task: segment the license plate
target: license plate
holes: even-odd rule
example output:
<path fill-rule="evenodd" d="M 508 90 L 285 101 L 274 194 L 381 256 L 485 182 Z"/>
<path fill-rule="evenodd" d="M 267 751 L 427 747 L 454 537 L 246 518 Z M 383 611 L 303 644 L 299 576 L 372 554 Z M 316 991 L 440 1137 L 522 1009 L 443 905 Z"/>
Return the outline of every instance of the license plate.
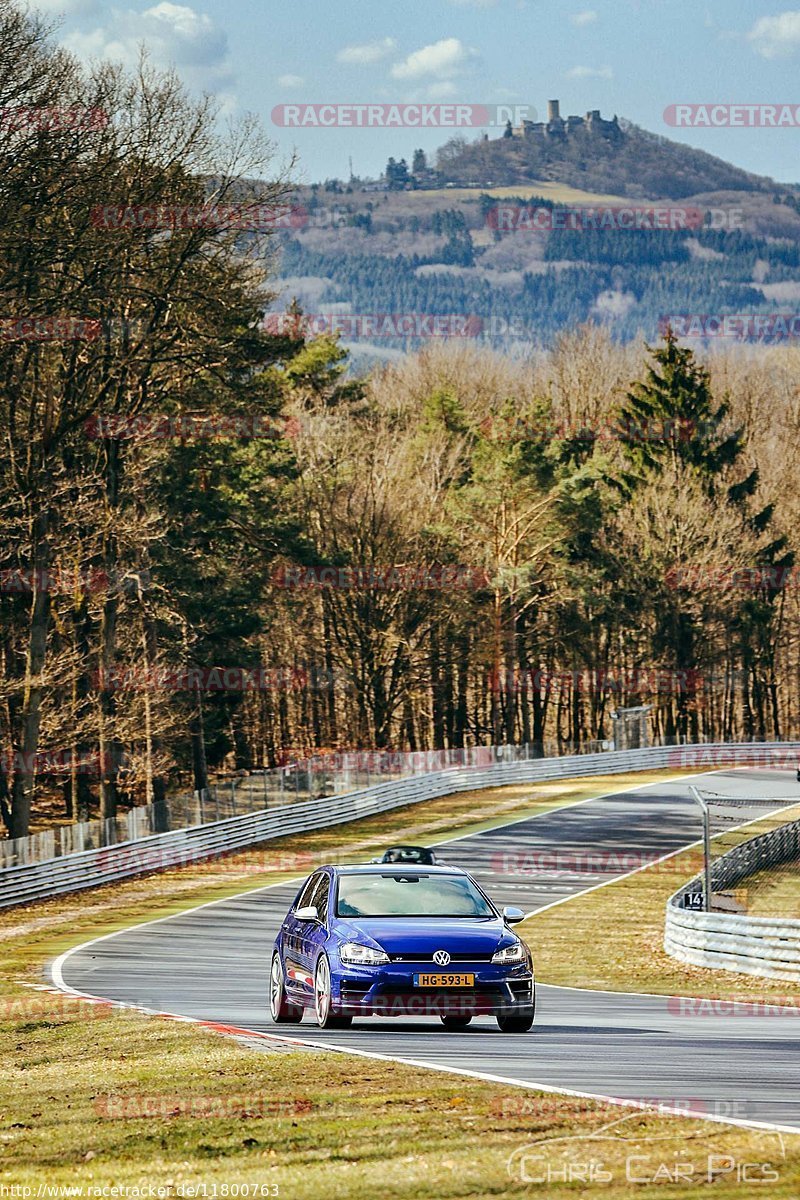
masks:
<path fill-rule="evenodd" d="M 423 988 L 428 987 L 474 987 L 474 974 L 470 973 L 420 973 L 413 976 L 413 982 L 414 986 Z"/>

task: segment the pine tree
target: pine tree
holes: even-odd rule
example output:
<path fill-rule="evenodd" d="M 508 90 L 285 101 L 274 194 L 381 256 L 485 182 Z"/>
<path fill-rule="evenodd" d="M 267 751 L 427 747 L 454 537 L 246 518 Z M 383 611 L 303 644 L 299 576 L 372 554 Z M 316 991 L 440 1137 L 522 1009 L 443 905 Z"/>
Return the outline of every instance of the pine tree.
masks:
<path fill-rule="evenodd" d="M 645 380 L 633 385 L 619 411 L 620 434 L 626 457 L 634 470 L 641 474 L 657 469 L 668 462 L 690 466 L 703 477 L 709 494 L 715 493 L 720 475 L 736 463 L 743 451 L 743 431 L 739 429 L 726 433 L 721 431 L 730 411 L 726 401 L 716 405 L 712 396 L 708 371 L 697 362 L 691 349 L 680 347 L 672 330 L 667 330 L 663 346 L 650 349 L 654 362 L 648 366 Z M 757 484 L 756 472 L 731 488 L 738 497 L 751 494 Z"/>
<path fill-rule="evenodd" d="M 757 467 L 740 476 L 739 468 L 745 448 L 743 429 L 724 430 L 730 409 L 727 400 L 717 404 L 712 395 L 709 372 L 697 362 L 691 349 L 680 347 L 675 334 L 668 329 L 662 346 L 651 350 L 654 362 L 648 366 L 645 380 L 633 384 L 619 412 L 623 452 L 632 471 L 624 481 L 629 487 L 669 472 L 673 479 L 688 470 L 710 501 L 727 505 L 741 520 L 742 537 L 759 541 L 758 565 L 766 582 L 751 593 L 742 590 L 728 632 L 738 658 L 749 667 L 756 662 L 762 663 L 764 680 L 744 678 L 743 701 L 750 736 L 766 736 L 768 723 L 773 736 L 779 736 L 776 699 L 772 682 L 775 650 L 775 602 L 780 590 L 770 585 L 777 569 L 790 567 L 795 559 L 781 533 L 766 541 L 773 516 L 772 504 L 753 512 L 751 502 L 760 481 Z M 695 597 L 682 587 L 664 586 L 665 580 L 653 580 L 652 606 L 657 618 L 652 650 L 657 657 L 667 652 L 674 660 L 668 665 L 694 674 L 701 652 L 703 632 L 692 603 Z M 685 692 L 677 696 L 679 736 L 699 735 L 689 696 Z M 675 579 L 682 567 L 698 564 L 675 563 Z"/>

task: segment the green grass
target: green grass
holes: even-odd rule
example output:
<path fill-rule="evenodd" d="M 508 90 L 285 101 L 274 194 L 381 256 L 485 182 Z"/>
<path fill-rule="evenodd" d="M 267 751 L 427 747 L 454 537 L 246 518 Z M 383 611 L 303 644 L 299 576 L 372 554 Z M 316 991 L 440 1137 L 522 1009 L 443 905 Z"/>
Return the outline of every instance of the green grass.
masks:
<path fill-rule="evenodd" d="M 746 883 L 748 912 L 755 916 L 771 916 L 800 919 L 800 862 L 796 861 L 771 870 L 760 872 L 750 877 Z"/>
<path fill-rule="evenodd" d="M 775 1163 L 780 1175 L 769 1196 L 790 1198 L 800 1174 L 800 1137 L 786 1140 L 786 1158 L 779 1154 L 777 1138 L 700 1121 L 631 1112 L 607 1142 L 586 1141 L 629 1111 L 576 1098 L 556 1097 L 381 1062 L 307 1050 L 256 1054 L 222 1037 L 161 1020 L 115 1015 L 89 1022 L 55 1013 L 50 1020 L 20 1025 L 13 1035 L 21 1046 L 13 1066 L 0 1067 L 0 1109 L 3 1113 L 0 1182 L 33 1186 L 165 1185 L 174 1196 L 187 1186 L 266 1185 L 295 1200 L 396 1198 L 513 1197 L 530 1196 L 530 1185 L 509 1172 L 509 1159 L 529 1147 L 556 1172 L 565 1158 L 577 1164 L 598 1157 L 615 1180 L 601 1194 L 614 1198 L 633 1194 L 625 1180 L 627 1156 L 645 1156 L 650 1174 L 660 1162 L 690 1161 L 705 1165 L 709 1155 Z M 720 1178 L 713 1189 L 716 1197 L 745 1197 L 748 1185 Z M 635 1195 L 680 1196 L 687 1190 L 662 1186 L 635 1189 Z M 580 1195 L 580 1189 L 553 1184 L 547 1196 Z"/>

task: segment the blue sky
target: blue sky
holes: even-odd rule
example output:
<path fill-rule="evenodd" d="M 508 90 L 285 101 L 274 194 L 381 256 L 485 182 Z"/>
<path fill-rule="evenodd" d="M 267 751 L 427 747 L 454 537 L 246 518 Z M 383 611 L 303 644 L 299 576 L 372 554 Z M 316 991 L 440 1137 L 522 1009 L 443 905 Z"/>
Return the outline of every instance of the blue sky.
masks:
<path fill-rule="evenodd" d="M 616 112 L 646 128 L 706 150 L 747 169 L 785 181 L 800 181 L 800 129 L 672 129 L 664 123 L 664 108 L 673 103 L 771 103 L 800 105 L 800 10 L 756 0 L 401 0 L 300 0 L 208 0 L 102 3 L 97 0 L 43 0 L 37 7 L 60 25 L 55 36 L 83 59 L 102 57 L 133 62 L 139 41 L 146 42 L 156 63 L 175 65 L 192 89 L 214 92 L 228 113 L 259 113 L 282 155 L 296 149 L 304 181 L 347 175 L 350 156 L 357 175 L 379 175 L 389 155 L 410 157 L 417 145 L 432 152 L 452 130 L 281 129 L 271 122 L 273 106 L 283 103 L 380 103 L 436 100 L 478 104 L 528 104 L 543 113 L 548 98 L 560 97 L 564 115 L 598 107 L 606 117 Z"/>

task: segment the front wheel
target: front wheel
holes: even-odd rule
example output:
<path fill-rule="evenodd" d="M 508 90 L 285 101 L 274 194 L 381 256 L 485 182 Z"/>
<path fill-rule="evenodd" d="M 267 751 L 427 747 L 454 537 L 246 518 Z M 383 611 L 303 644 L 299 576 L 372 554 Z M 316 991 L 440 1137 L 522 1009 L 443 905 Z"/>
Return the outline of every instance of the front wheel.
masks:
<path fill-rule="evenodd" d="M 322 1029 L 347 1028 L 352 1024 L 352 1016 L 338 1014 L 333 1011 L 331 992 L 331 980 L 329 962 L 323 953 L 317 963 L 314 983 L 315 1007 L 318 1026 Z"/>
<path fill-rule="evenodd" d="M 526 1032 L 530 1030 L 534 1021 L 534 1009 L 530 1007 L 516 1010 L 509 1012 L 496 1014 L 497 1023 L 501 1031 L 511 1033 Z"/>
<path fill-rule="evenodd" d="M 289 1001 L 285 990 L 284 977 L 280 957 L 277 952 L 273 956 L 270 981 L 270 1011 L 273 1022 L 297 1024 L 301 1022 L 303 1014 L 303 1008 Z"/>

